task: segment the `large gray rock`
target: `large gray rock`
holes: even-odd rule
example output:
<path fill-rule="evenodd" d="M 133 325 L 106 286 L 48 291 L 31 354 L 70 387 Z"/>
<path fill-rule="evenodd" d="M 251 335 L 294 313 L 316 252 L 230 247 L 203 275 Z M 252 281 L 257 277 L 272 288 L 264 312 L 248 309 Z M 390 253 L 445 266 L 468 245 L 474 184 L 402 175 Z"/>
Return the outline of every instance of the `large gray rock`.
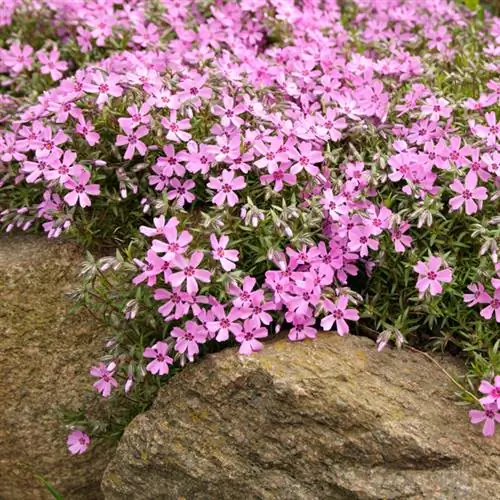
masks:
<path fill-rule="evenodd" d="M 187 499 L 392 499 L 396 498 L 491 499 L 500 494 L 500 444 L 498 438 L 487 440 L 468 422 L 466 408 L 457 406 L 453 399 L 454 387 L 436 366 L 418 354 L 407 352 L 376 351 L 371 340 L 354 337 L 341 338 L 334 334 L 323 334 L 315 341 L 292 344 L 284 340 L 268 344 L 263 352 L 243 358 L 230 349 L 214 355 L 186 369 L 161 391 L 152 410 L 137 417 L 128 427 L 104 476 L 102 486 L 106 500 Z M 457 372 L 454 364 L 443 361 L 448 371 Z"/>
<path fill-rule="evenodd" d="M 49 242 L 45 237 L 0 235 L 0 500 L 32 500 L 52 498 L 36 479 L 37 474 L 44 476 L 67 500 L 80 499 L 91 500 L 102 498 L 99 485 L 102 473 L 113 450 L 108 446 L 98 445 L 85 455 L 71 458 L 66 447 L 67 434 L 59 421 L 57 413 L 59 405 L 78 409 L 86 392 L 91 389 L 92 379 L 88 373 L 89 368 L 102 353 L 105 332 L 87 315 L 69 313 L 64 293 L 77 285 L 82 255 L 74 245 Z"/>

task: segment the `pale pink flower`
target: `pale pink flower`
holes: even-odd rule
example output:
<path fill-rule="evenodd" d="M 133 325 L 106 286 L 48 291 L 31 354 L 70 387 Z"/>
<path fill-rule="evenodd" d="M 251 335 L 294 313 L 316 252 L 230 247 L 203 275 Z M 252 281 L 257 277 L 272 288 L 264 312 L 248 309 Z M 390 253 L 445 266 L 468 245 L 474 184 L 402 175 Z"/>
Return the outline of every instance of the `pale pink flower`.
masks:
<path fill-rule="evenodd" d="M 50 74 L 52 80 L 56 81 L 62 78 L 63 74 L 68 68 L 68 64 L 64 61 L 60 61 L 59 58 L 60 54 L 58 49 L 55 46 L 48 55 L 45 51 L 41 51 L 37 53 L 38 59 L 42 65 L 41 68 L 41 74 Z"/>
<path fill-rule="evenodd" d="M 313 150 L 312 143 L 310 142 L 301 142 L 298 147 L 298 151 L 295 147 L 290 147 L 289 157 L 296 161 L 292 166 L 290 170 L 291 174 L 296 174 L 302 171 L 303 169 L 311 175 L 316 176 L 319 172 L 319 168 L 315 165 L 323 162 L 324 158 L 322 154 L 319 150 Z"/>
<path fill-rule="evenodd" d="M 292 341 L 298 341 L 306 339 L 304 338 L 309 338 L 313 339 L 316 338 L 317 331 L 314 327 L 316 320 L 309 316 L 297 315 L 295 314 L 292 319 L 293 327 L 288 334 L 288 338 Z M 287 322 L 289 319 L 287 315 Z"/>
<path fill-rule="evenodd" d="M 468 294 L 464 294 L 463 299 L 464 297 L 464 302 L 468 304 L 468 307 L 471 307 L 479 303 L 487 303 L 491 300 L 489 296 L 485 290 L 484 285 L 480 283 L 473 283 L 467 286 L 468 290 L 473 293 Z"/>
<path fill-rule="evenodd" d="M 219 343 L 229 339 L 229 332 L 236 336 L 241 333 L 242 329 L 241 324 L 237 321 L 241 318 L 238 309 L 233 307 L 227 315 L 222 305 L 217 305 L 212 308 L 212 312 L 214 317 L 212 321 L 208 321 L 206 325 L 209 332 L 216 333 L 216 339 Z"/>
<path fill-rule="evenodd" d="M 416 286 L 419 291 L 421 296 L 428 290 L 432 296 L 439 295 L 442 291 L 442 282 L 449 283 L 452 281 L 452 271 L 450 268 L 440 269 L 443 264 L 441 257 L 431 256 L 429 259 L 427 264 L 420 260 L 413 268 L 419 275 Z"/>
<path fill-rule="evenodd" d="M 487 146 L 494 146 L 500 138 L 500 122 L 497 122 L 495 113 L 493 112 L 488 112 L 485 116 L 488 126 L 480 125 L 476 125 L 474 134 L 479 137 L 487 139 Z"/>
<path fill-rule="evenodd" d="M 226 249 L 229 242 L 229 238 L 225 235 L 221 235 L 219 241 L 214 233 L 210 235 L 210 240 L 212 248 L 212 258 L 219 261 L 223 269 L 228 272 L 234 270 L 236 267 L 235 261 L 236 263 L 238 260 L 239 252 L 235 250 Z"/>
<path fill-rule="evenodd" d="M 217 116 L 221 117 L 221 125 L 224 127 L 228 127 L 232 125 L 239 127 L 241 127 L 245 121 L 238 116 L 245 111 L 245 106 L 241 104 L 235 106 L 233 97 L 226 95 L 223 98 L 223 107 L 219 105 L 214 105 L 212 109 L 213 114 Z"/>
<path fill-rule="evenodd" d="M 134 154 L 136 150 L 141 156 L 145 155 L 147 151 L 147 147 L 145 143 L 140 140 L 143 137 L 148 134 L 149 131 L 147 127 L 143 125 L 139 126 L 136 131 L 127 124 L 123 126 L 124 131 L 126 135 L 117 135 L 116 141 L 116 145 L 120 146 L 127 145 L 126 151 L 124 155 L 124 159 L 128 160 L 133 158 Z"/>
<path fill-rule="evenodd" d="M 240 198 L 233 192 L 242 189 L 246 186 L 243 175 L 235 178 L 235 172 L 231 170 L 223 170 L 221 177 L 210 177 L 210 180 L 207 185 L 210 188 L 218 191 L 212 200 L 216 205 L 220 206 L 226 202 L 231 207 L 235 205 Z"/>
<path fill-rule="evenodd" d="M 194 181 L 190 179 L 182 182 L 177 178 L 175 178 L 170 181 L 170 186 L 172 189 L 167 192 L 167 199 L 172 200 L 176 200 L 176 204 L 181 207 L 183 207 L 185 203 L 192 203 L 195 199 L 195 195 L 190 192 L 196 185 Z"/>
<path fill-rule="evenodd" d="M 167 131 L 167 139 L 176 142 L 187 142 L 192 138 L 191 134 L 184 131 L 191 128 L 190 120 L 188 119 L 177 120 L 177 111 L 173 110 L 170 114 L 170 118 L 162 118 L 161 123 Z"/>
<path fill-rule="evenodd" d="M 237 341 L 241 344 L 238 353 L 245 355 L 249 355 L 253 353 L 262 350 L 264 346 L 258 339 L 267 337 L 268 333 L 267 328 L 263 327 L 257 319 L 252 318 L 244 321 L 243 330 L 235 336 Z"/>
<path fill-rule="evenodd" d="M 175 263 L 176 267 L 180 268 L 180 271 L 174 273 L 169 276 L 169 281 L 174 288 L 180 286 L 186 281 L 186 289 L 189 294 L 195 294 L 199 291 L 198 281 L 209 283 L 212 274 L 210 271 L 202 269 L 197 269 L 203 259 L 203 254 L 201 251 L 197 251 L 192 254 L 189 260 L 188 260 L 183 257 L 178 258 Z"/>
<path fill-rule="evenodd" d="M 435 96 L 431 96 L 426 99 L 424 104 L 421 108 L 423 116 L 429 116 L 430 120 L 434 122 L 438 122 L 441 117 L 445 118 L 449 118 L 451 115 L 452 109 L 449 105 L 449 103 L 446 99 L 442 98 L 436 98 Z"/>
<path fill-rule="evenodd" d="M 393 243 L 396 252 L 401 253 L 406 251 L 406 247 L 410 248 L 413 238 L 409 235 L 405 234 L 411 226 L 408 223 L 404 222 L 396 228 L 391 231 L 391 239 Z"/>
<path fill-rule="evenodd" d="M 19 42 L 14 42 L 11 46 L 9 50 L 4 53 L 2 61 L 5 65 L 11 69 L 13 73 L 17 74 L 26 69 L 31 69 L 32 64 L 32 60 L 31 56 L 33 52 L 33 48 L 29 45 L 22 46 Z"/>
<path fill-rule="evenodd" d="M 77 430 L 73 430 L 70 434 L 67 439 L 67 444 L 69 452 L 73 455 L 77 454 L 81 454 L 87 451 L 88 447 L 90 443 L 90 437 L 86 433 Z"/>
<path fill-rule="evenodd" d="M 488 190 L 484 187 L 477 187 L 478 177 L 473 171 L 469 171 L 465 177 L 465 181 L 464 185 L 460 180 L 456 179 L 451 183 L 450 188 L 459 195 L 451 198 L 449 202 L 452 210 L 458 210 L 465 203 L 465 211 L 467 215 L 471 215 L 477 212 L 477 210 L 482 208 L 482 202 L 488 198 Z"/>
<path fill-rule="evenodd" d="M 482 432 L 485 437 L 490 437 L 494 435 L 495 431 L 495 423 L 500 423 L 500 413 L 496 404 L 489 404 L 484 406 L 482 410 L 469 410 L 469 416 L 472 424 L 476 424 L 484 422 L 483 428 Z"/>
<path fill-rule="evenodd" d="M 96 102 L 98 105 L 102 105 L 108 102 L 109 96 L 118 97 L 123 94 L 123 89 L 118 84 L 120 81 L 120 76 L 112 74 L 108 75 L 101 71 L 96 71 L 91 78 L 94 83 L 85 83 L 82 89 L 86 92 L 99 94 Z"/>
<path fill-rule="evenodd" d="M 99 366 L 91 368 L 90 373 L 93 376 L 100 379 L 92 385 L 105 398 L 110 396 L 112 388 L 118 387 L 118 383 L 113 377 L 116 367 L 116 363 L 112 362 L 107 366 L 103 363 L 99 363 Z"/>
<path fill-rule="evenodd" d="M 175 350 L 180 353 L 185 353 L 187 357 L 191 362 L 194 361 L 194 356 L 199 353 L 199 348 L 198 344 L 206 342 L 206 335 L 204 331 L 200 326 L 200 325 L 193 321 L 187 321 L 186 323 L 185 330 L 175 326 L 171 332 L 171 336 L 176 339 Z"/>
<path fill-rule="evenodd" d="M 143 356 L 146 358 L 153 358 L 153 361 L 149 362 L 146 369 L 153 374 L 164 375 L 169 373 L 169 365 L 173 364 L 173 360 L 168 354 L 168 344 L 160 340 L 151 347 L 147 347 L 144 351 Z"/>
<path fill-rule="evenodd" d="M 488 320 L 492 318 L 493 314 L 495 314 L 496 321 L 500 323 L 500 287 L 496 289 L 492 298 L 488 293 L 485 301 L 488 305 L 483 309 L 482 309 L 480 313 L 482 317 Z"/>
<path fill-rule="evenodd" d="M 86 121 L 84 117 L 80 116 L 78 119 L 78 122 L 75 127 L 77 133 L 82 135 L 90 146 L 93 146 L 99 142 L 100 136 L 97 132 L 95 132 L 94 126 L 91 121 Z"/>
<path fill-rule="evenodd" d="M 349 233 L 349 249 L 354 252 L 358 252 L 361 257 L 367 256 L 369 252 L 369 249 L 376 250 L 379 248 L 379 242 L 375 239 L 371 237 L 372 233 L 370 228 L 367 226 L 362 226 L 356 225 Z"/>
<path fill-rule="evenodd" d="M 334 303 L 328 299 L 324 299 L 324 307 L 330 314 L 324 317 L 321 321 L 321 327 L 326 331 L 330 331 L 335 322 L 337 333 L 342 336 L 349 332 L 349 327 L 346 320 L 350 320 L 355 321 L 359 320 L 359 312 L 355 309 L 347 309 L 348 303 L 348 298 L 346 295 L 342 295 Z"/>
<path fill-rule="evenodd" d="M 500 410 L 500 375 L 496 375 L 494 380 L 494 384 L 492 384 L 486 380 L 482 380 L 478 391 L 486 395 L 480 399 L 481 405 L 485 406 L 489 404 L 497 404 L 499 412 Z"/>
<path fill-rule="evenodd" d="M 63 186 L 71 191 L 64 196 L 64 201 L 71 206 L 75 206 L 78 202 L 81 207 L 87 207 L 91 205 L 89 195 L 96 196 L 100 194 L 100 186 L 97 184 L 88 184 L 91 176 L 90 172 L 84 169 L 80 168 L 79 173 L 75 173 L 73 178 L 68 179 Z"/>
<path fill-rule="evenodd" d="M 192 240 L 192 236 L 189 232 L 184 230 L 178 235 L 176 225 L 170 224 L 164 227 L 163 233 L 167 241 L 166 243 L 160 240 L 153 240 L 152 249 L 157 253 L 164 253 L 163 259 L 170 262 L 179 259 L 182 254 L 186 251 L 189 244 Z"/>

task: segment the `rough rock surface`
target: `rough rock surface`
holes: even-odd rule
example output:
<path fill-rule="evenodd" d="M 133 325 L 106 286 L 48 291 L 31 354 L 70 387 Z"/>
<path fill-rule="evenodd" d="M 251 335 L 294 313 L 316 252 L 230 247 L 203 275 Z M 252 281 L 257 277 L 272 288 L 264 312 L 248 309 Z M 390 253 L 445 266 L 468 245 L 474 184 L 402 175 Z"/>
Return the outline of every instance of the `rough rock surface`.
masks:
<path fill-rule="evenodd" d="M 93 381 L 88 372 L 89 367 L 102 352 L 103 332 L 85 315 L 69 314 L 64 293 L 75 286 L 82 256 L 73 245 L 50 242 L 44 237 L 0 235 L 0 500 L 32 500 L 53 498 L 40 485 L 35 475 L 40 473 L 62 494 L 65 500 L 82 499 L 90 500 L 102 498 L 99 485 L 103 470 L 112 453 L 111 449 L 98 445 L 88 454 L 71 458 L 66 447 L 66 432 L 59 422 L 57 412 L 59 405 L 76 408 Z"/>
<path fill-rule="evenodd" d="M 115 457 L 106 470 L 102 485 L 106 500 L 147 499 L 394 499 L 399 498 L 492 499 L 500 484 L 500 443 L 498 437 L 486 441 L 468 422 L 465 408 L 456 406 L 452 398 L 454 387 L 436 366 L 417 353 L 376 352 L 370 339 L 351 337 L 341 338 L 334 334 L 323 334 L 315 341 L 292 344 L 284 340 L 266 345 L 264 351 L 250 357 L 242 357 L 229 350 L 211 356 L 179 374 L 161 391 L 153 408 L 135 419 L 126 430 Z M 457 366 L 445 361 L 445 366 L 453 372 Z"/>

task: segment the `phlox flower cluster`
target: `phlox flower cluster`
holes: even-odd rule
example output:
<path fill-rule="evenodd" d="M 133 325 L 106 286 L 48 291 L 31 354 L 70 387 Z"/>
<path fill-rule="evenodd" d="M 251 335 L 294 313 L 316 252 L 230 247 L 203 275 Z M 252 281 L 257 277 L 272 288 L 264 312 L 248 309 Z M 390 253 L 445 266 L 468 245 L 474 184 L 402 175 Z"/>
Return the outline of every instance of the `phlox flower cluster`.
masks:
<path fill-rule="evenodd" d="M 122 390 L 135 390 L 147 374 L 168 375 L 172 367 L 194 361 L 209 346 L 235 344 L 243 356 L 264 349 L 265 339 L 284 329 L 290 341 L 313 340 L 321 329 L 344 335 L 369 327 L 381 332 L 377 342 L 380 350 L 389 342 L 418 342 L 416 331 L 426 329 L 439 336 L 441 329 L 459 338 L 467 326 L 494 333 L 500 322 L 500 281 L 498 216 L 500 177 L 499 69 L 500 20 L 486 15 L 474 67 L 461 60 L 461 46 L 468 46 L 467 27 L 479 21 L 464 9 L 444 0 L 353 0 L 349 2 L 273 0 L 205 3 L 189 0 L 156 2 L 153 17 L 148 2 L 6 1 L 0 24 L 13 29 L 0 50 L 0 83 L 11 92 L 0 115 L 0 192 L 16 193 L 0 214 L 7 231 L 40 225 L 49 237 L 95 233 L 112 235 L 128 252 L 134 293 L 122 308 L 127 323 L 144 314 L 163 317 L 165 331 L 147 333 L 147 344 L 133 347 L 110 341 L 106 362 L 91 368 L 95 389 L 105 398 Z M 18 18 L 34 14 L 59 29 L 43 39 L 14 30 Z M 492 389 L 483 400 L 484 414 L 470 414 L 473 422 L 486 421 L 485 434 L 492 435 Z M 81 453 L 88 445 L 88 436 L 76 430 L 67 438 L 71 453 Z M 484 85 L 472 92 L 456 83 L 479 71 Z M 457 64 L 465 65 L 456 81 L 434 76 Z M 155 306 L 150 310 L 136 297 L 152 296 Z"/>

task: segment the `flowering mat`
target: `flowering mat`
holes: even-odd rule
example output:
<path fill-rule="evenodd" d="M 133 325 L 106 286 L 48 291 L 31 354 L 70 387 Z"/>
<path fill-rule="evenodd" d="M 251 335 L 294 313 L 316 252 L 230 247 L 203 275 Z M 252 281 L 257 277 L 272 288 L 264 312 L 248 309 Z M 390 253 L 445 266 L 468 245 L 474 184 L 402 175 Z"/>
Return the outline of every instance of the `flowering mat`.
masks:
<path fill-rule="evenodd" d="M 333 335 L 362 334 L 375 338 L 379 350 L 390 347 L 445 351 L 462 358 L 468 374 L 456 382 L 458 397 L 471 405 L 470 418 L 490 438 L 500 420 L 500 265 L 497 258 L 500 235 L 500 19 L 476 1 L 413 0 L 245 0 L 240 2 L 173 0 L 44 0 L 38 1 L 0 0 L 0 216 L 4 229 L 41 230 L 50 238 L 71 238 L 90 251 L 72 298 L 96 317 L 110 334 L 101 359 L 91 370 L 95 398 L 106 397 L 106 410 L 97 415 L 92 401 L 64 411 L 63 420 L 70 430 L 67 447 L 74 454 L 86 452 L 92 438 L 118 437 L 132 417 L 148 408 L 159 387 L 180 369 L 203 354 L 236 345 L 240 355 L 252 355 L 281 330 L 293 342 L 312 339 L 323 329 Z"/>

